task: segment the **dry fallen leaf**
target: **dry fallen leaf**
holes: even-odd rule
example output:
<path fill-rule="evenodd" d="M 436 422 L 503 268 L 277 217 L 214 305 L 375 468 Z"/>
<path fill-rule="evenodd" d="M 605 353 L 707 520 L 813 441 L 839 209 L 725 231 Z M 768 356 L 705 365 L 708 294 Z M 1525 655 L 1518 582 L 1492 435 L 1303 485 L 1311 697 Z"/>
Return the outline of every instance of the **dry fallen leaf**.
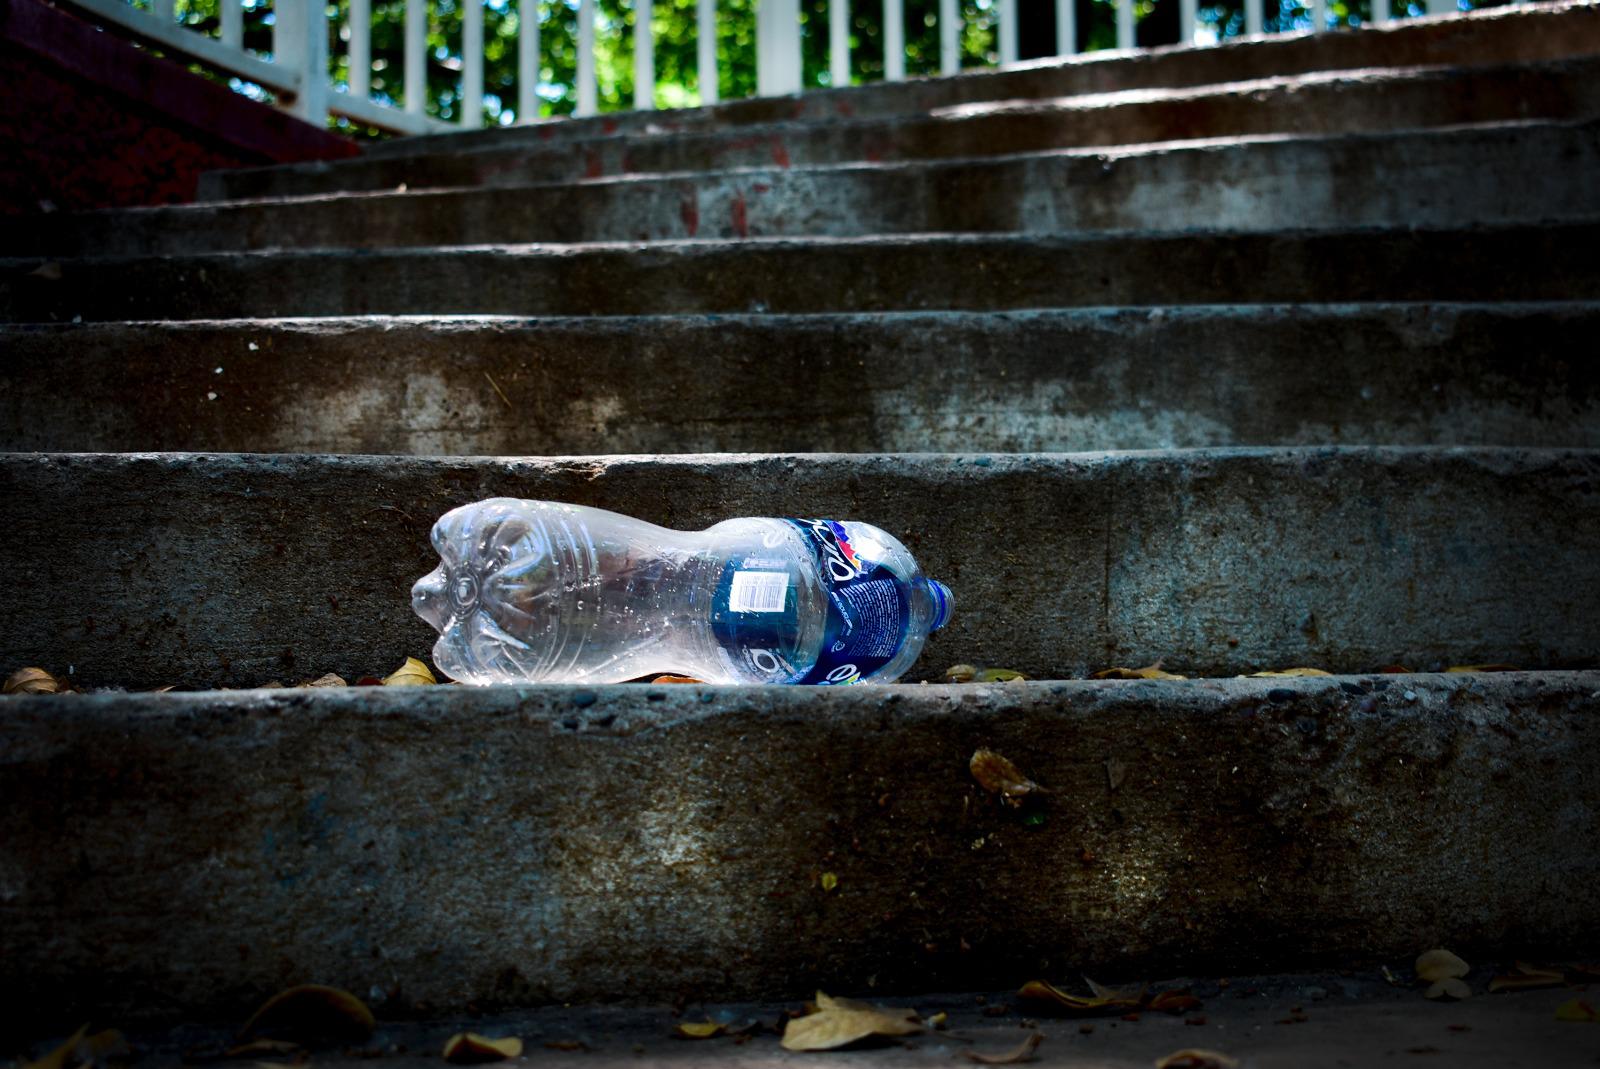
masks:
<path fill-rule="evenodd" d="M 1028 1036 L 1015 1048 L 1003 1054 L 985 1054 L 973 1051 L 962 1052 L 970 1061 L 980 1064 L 998 1065 L 1022 1063 L 1032 1061 L 1034 1052 L 1045 1037 L 1035 1031 Z"/>
<path fill-rule="evenodd" d="M 1026 681 L 1027 677 L 1022 673 L 1014 670 L 1001 668 L 985 668 L 978 671 L 974 681 L 980 683 L 1005 682 L 1013 682 Z"/>
<path fill-rule="evenodd" d="M 1445 669 L 1446 673 L 1508 672 L 1518 670 L 1516 666 L 1502 663 L 1495 664 L 1467 665 L 1450 666 Z"/>
<path fill-rule="evenodd" d="M 976 781 L 987 791 L 1001 795 L 1005 802 L 1012 806 L 1020 806 L 1029 795 L 1049 793 L 1046 789 L 1027 777 L 1007 758 L 987 748 L 980 748 L 974 752 L 969 762 L 969 770 Z"/>
<path fill-rule="evenodd" d="M 68 1067 L 77 1065 L 76 1054 L 78 1046 L 86 1036 L 88 1025 L 84 1024 L 74 1034 L 39 1060 L 29 1063 L 23 1063 L 22 1069 L 68 1069 Z"/>
<path fill-rule="evenodd" d="M 520 1057 L 523 1051 L 523 1041 L 517 1037 L 491 1038 L 474 1033 L 468 1032 L 454 1035 L 445 1043 L 443 1050 L 443 1060 L 458 1064 L 478 1064 Z"/>
<path fill-rule="evenodd" d="M 1160 660 L 1151 665 L 1135 669 L 1120 667 L 1109 668 L 1092 674 L 1090 679 L 1132 680 L 1149 679 L 1182 680 L 1188 677 L 1162 671 Z"/>
<path fill-rule="evenodd" d="M 820 877 L 820 885 L 823 891 L 831 893 L 837 888 L 839 882 L 836 874 L 830 871 L 828 872 L 823 872 Z"/>
<path fill-rule="evenodd" d="M 1533 965 L 1526 962 L 1517 962 L 1511 973 L 1493 978 L 1488 985 L 1489 992 L 1527 990 L 1561 986 L 1566 983 L 1566 976 L 1562 970 Z"/>
<path fill-rule="evenodd" d="M 437 679 L 426 664 L 419 659 L 407 657 L 404 664 L 393 673 L 382 680 L 384 686 L 402 686 L 433 685 L 437 683 Z"/>
<path fill-rule="evenodd" d="M 1088 976 L 1083 976 L 1084 981 L 1096 998 L 1108 1001 L 1126 1001 L 1136 1003 L 1142 1001 L 1146 988 L 1145 984 L 1135 988 L 1112 988 L 1098 983 Z"/>
<path fill-rule="evenodd" d="M 544 1042 L 545 1049 L 567 1052 L 577 1052 L 591 1049 L 582 1040 L 556 1040 Z"/>
<path fill-rule="evenodd" d="M 63 681 L 42 668 L 32 667 L 25 667 L 14 672 L 6 678 L 0 690 L 6 695 L 17 694 L 55 694 L 68 689 Z"/>
<path fill-rule="evenodd" d="M 949 667 L 945 672 L 943 678 L 946 683 L 969 683 L 976 678 L 977 670 L 975 666 L 967 664 L 960 664 Z"/>
<path fill-rule="evenodd" d="M 1431 999 L 1463 1000 L 1471 997 L 1471 989 L 1462 979 L 1455 977 L 1446 977 L 1435 982 L 1425 991 L 1425 997 Z"/>
<path fill-rule="evenodd" d="M 725 1034 L 727 1030 L 725 1024 L 709 1021 L 703 1022 L 687 1022 L 674 1024 L 673 1034 L 674 1038 L 691 1039 L 706 1039 Z"/>
<path fill-rule="evenodd" d="M 1238 1060 L 1224 1053 L 1205 1049 L 1191 1048 L 1175 1052 L 1155 1061 L 1156 1069 L 1236 1069 L 1240 1064 Z"/>
<path fill-rule="evenodd" d="M 262 1057 L 282 1057 L 297 1058 L 306 1052 L 306 1048 L 298 1043 L 286 1040 L 256 1039 L 228 1048 L 222 1056 L 231 1059 Z"/>
<path fill-rule="evenodd" d="M 1419 979 L 1430 983 L 1447 979 L 1465 977 L 1470 970 L 1468 964 L 1450 951 L 1440 948 L 1427 951 L 1418 957 L 1415 963 L 1415 971 Z"/>
<path fill-rule="evenodd" d="M 917 1034 L 923 1030 L 914 1010 L 880 1007 L 847 999 L 834 999 L 819 991 L 816 998 L 817 1012 L 788 1022 L 780 1045 L 790 1051 L 815 1051 L 836 1049 L 873 1036 L 891 1037 Z"/>
<path fill-rule="evenodd" d="M 109 1029 L 86 1035 L 88 1026 L 84 1025 L 63 1043 L 36 1062 L 22 1064 L 20 1069 L 98 1069 L 109 1064 L 128 1062 L 133 1058 L 134 1050 L 120 1031 Z"/>
<path fill-rule="evenodd" d="M 316 679 L 298 684 L 296 689 L 311 688 L 320 688 L 343 687 L 348 685 L 343 678 L 333 673 L 328 673 Z"/>
<path fill-rule="evenodd" d="M 1176 1015 L 1202 1008 L 1203 1002 L 1185 990 L 1169 990 L 1157 994 L 1147 1003 L 1147 1008 L 1154 1012 L 1163 1012 Z"/>
<path fill-rule="evenodd" d="M 650 682 L 660 684 L 685 684 L 699 683 L 704 682 L 697 678 L 679 675 L 668 674 L 665 674 L 654 677 Z"/>
<path fill-rule="evenodd" d="M 947 1028 L 948 1024 L 948 1015 L 946 1011 L 941 1011 L 928 1018 L 928 1022 L 935 1030 L 943 1030 Z"/>
<path fill-rule="evenodd" d="M 286 1039 L 306 1044 L 356 1042 L 369 1038 L 375 1027 L 375 1020 L 370 1010 L 359 998 L 341 989 L 323 985 L 302 985 L 285 990 L 267 1001 L 247 1022 L 236 1037 L 236 1042 L 258 1037 Z"/>
<path fill-rule="evenodd" d="M 1110 992 L 1114 997 L 1095 996 L 1087 998 L 1070 994 L 1042 981 L 1029 981 L 1018 992 L 1019 999 L 1036 1002 L 1049 1009 L 1070 1016 L 1114 1016 L 1123 1014 L 1140 1008 L 1142 993 Z"/>
<path fill-rule="evenodd" d="M 1570 1000 L 1558 1006 L 1555 1016 L 1558 1021 L 1573 1022 L 1600 1023 L 1600 1009 L 1586 999 L 1579 997 Z"/>
<path fill-rule="evenodd" d="M 1319 669 L 1307 667 L 1297 667 L 1279 670 L 1263 671 L 1250 674 L 1247 678 L 1276 678 L 1299 677 L 1329 677 L 1332 673 Z"/>

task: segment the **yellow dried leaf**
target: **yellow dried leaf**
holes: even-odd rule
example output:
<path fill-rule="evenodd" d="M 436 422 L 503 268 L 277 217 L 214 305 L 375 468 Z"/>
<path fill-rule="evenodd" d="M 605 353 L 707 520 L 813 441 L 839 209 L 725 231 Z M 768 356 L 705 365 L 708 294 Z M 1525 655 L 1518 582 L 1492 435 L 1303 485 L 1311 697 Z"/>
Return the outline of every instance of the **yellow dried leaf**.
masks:
<path fill-rule="evenodd" d="M 1468 964 L 1456 955 L 1442 948 L 1426 951 L 1415 961 L 1415 971 L 1419 979 L 1430 983 L 1447 979 L 1463 977 L 1471 970 Z"/>
<path fill-rule="evenodd" d="M 19 694 L 52 694 L 59 693 L 68 689 L 63 681 L 42 668 L 34 667 L 25 667 L 14 672 L 6 678 L 0 690 L 6 695 Z"/>
<path fill-rule="evenodd" d="M 676 1038 L 691 1039 L 705 1039 L 715 1037 L 726 1033 L 726 1026 L 720 1023 L 709 1021 L 703 1022 L 691 1022 L 679 1023 L 674 1026 L 673 1034 Z"/>
<path fill-rule="evenodd" d="M 819 991 L 816 998 L 817 1012 L 788 1022 L 781 1045 L 790 1051 L 812 1051 L 836 1049 L 873 1036 L 894 1037 L 920 1033 L 923 1029 L 914 1010 L 880 1007 L 847 999 L 834 999 Z"/>
<path fill-rule="evenodd" d="M 1560 986 L 1566 984 L 1566 977 L 1563 971 L 1522 962 L 1517 962 L 1512 973 L 1493 978 L 1488 985 L 1489 992 L 1528 990 Z"/>
<path fill-rule="evenodd" d="M 1027 677 L 1023 674 L 1014 670 L 999 668 L 986 668 L 978 671 L 974 681 L 981 683 L 1026 681 Z"/>
<path fill-rule="evenodd" d="M 313 688 L 323 688 L 344 687 L 348 685 L 343 678 L 333 673 L 328 673 L 316 679 L 298 684 L 296 689 Z"/>
<path fill-rule="evenodd" d="M 1146 1007 L 1153 1012 L 1162 1012 L 1172 1014 L 1179 1014 L 1202 1008 L 1203 1002 L 1185 990 L 1168 990 L 1160 993 L 1151 998 Z"/>
<path fill-rule="evenodd" d="M 421 660 L 411 657 L 407 657 L 404 664 L 393 673 L 382 680 L 384 686 L 402 686 L 433 685 L 437 683 L 437 679 L 426 664 Z"/>
<path fill-rule="evenodd" d="M 1501 663 L 1494 664 L 1449 666 L 1445 671 L 1449 673 L 1510 672 L 1519 670 L 1515 665 Z"/>
<path fill-rule="evenodd" d="M 824 892 L 832 892 L 838 887 L 838 878 L 835 873 L 829 871 L 821 874 L 820 880 L 820 884 Z"/>
<path fill-rule="evenodd" d="M 970 683 L 976 678 L 978 670 L 975 666 L 967 664 L 958 664 L 947 669 L 944 674 L 944 680 L 948 683 Z"/>
<path fill-rule="evenodd" d="M 992 1065 L 1013 1064 L 1032 1061 L 1034 1052 L 1044 1038 L 1040 1033 L 1034 1032 L 1027 1036 L 1016 1048 L 1001 1054 L 985 1054 L 973 1051 L 962 1051 L 966 1058 L 975 1063 Z"/>
<path fill-rule="evenodd" d="M 443 1050 L 443 1060 L 458 1064 L 478 1064 L 520 1057 L 523 1051 L 523 1041 L 517 1037 L 491 1038 L 474 1033 L 468 1032 L 454 1035 L 445 1043 Z"/>
<path fill-rule="evenodd" d="M 987 791 L 1000 795 L 1009 805 L 1018 806 L 1030 795 L 1048 793 L 1046 789 L 1023 774 L 1013 762 L 992 750 L 981 748 L 976 750 L 969 761 L 969 770 L 976 781 Z"/>
<path fill-rule="evenodd" d="M 22 1069 L 67 1069 L 68 1065 L 77 1065 L 76 1053 L 78 1046 L 86 1037 L 88 1025 L 85 1024 L 63 1043 L 35 1062 L 23 1063 Z"/>
<path fill-rule="evenodd" d="M 653 678 L 651 682 L 657 684 L 688 684 L 701 683 L 704 681 L 696 678 L 681 675 L 667 674 L 663 674 Z"/>
<path fill-rule="evenodd" d="M 1596 1023 L 1600 1023 L 1600 1009 L 1587 999 L 1578 997 L 1561 1004 L 1556 1011 L 1556 1017 L 1557 1021 Z"/>
<path fill-rule="evenodd" d="M 1247 678 L 1277 678 L 1300 677 L 1325 677 L 1333 674 L 1320 669 L 1305 667 L 1292 668 L 1251 673 Z"/>
<path fill-rule="evenodd" d="M 1425 998 L 1434 999 L 1463 1000 L 1471 997 L 1472 993 L 1469 986 L 1461 979 L 1456 977 L 1448 977 L 1434 982 L 1425 993 Z"/>
<path fill-rule="evenodd" d="M 1120 667 L 1109 668 L 1092 674 L 1090 678 L 1095 679 L 1128 680 L 1154 679 L 1175 680 L 1184 680 L 1185 676 L 1162 671 L 1160 660 L 1151 665 L 1135 669 Z"/>
<path fill-rule="evenodd" d="M 360 999 L 346 991 L 326 985 L 302 985 L 282 991 L 260 1007 L 239 1032 L 237 1041 L 260 1037 L 292 1040 L 307 1044 L 361 1041 L 369 1037 L 375 1028 L 375 1020 L 370 1010 Z"/>
<path fill-rule="evenodd" d="M 1236 1069 L 1240 1064 L 1239 1060 L 1221 1052 L 1205 1049 L 1192 1048 L 1177 1051 L 1155 1061 L 1156 1069 Z"/>
<path fill-rule="evenodd" d="M 1018 999 L 1036 1002 L 1049 1009 L 1070 1016 L 1116 1016 L 1139 1009 L 1141 994 L 1126 998 L 1126 992 L 1116 992 L 1114 997 L 1097 996 L 1086 998 L 1070 994 L 1042 981 L 1029 981 L 1018 991 Z"/>
<path fill-rule="evenodd" d="M 948 1015 L 946 1011 L 941 1011 L 928 1018 L 928 1022 L 935 1030 L 943 1030 L 947 1028 L 948 1024 Z"/>

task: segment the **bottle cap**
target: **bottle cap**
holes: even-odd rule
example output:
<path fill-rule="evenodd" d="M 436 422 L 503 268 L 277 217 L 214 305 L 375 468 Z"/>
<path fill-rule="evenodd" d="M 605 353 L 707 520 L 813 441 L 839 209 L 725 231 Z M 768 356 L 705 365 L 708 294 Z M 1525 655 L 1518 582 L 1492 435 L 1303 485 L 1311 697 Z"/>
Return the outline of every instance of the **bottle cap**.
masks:
<path fill-rule="evenodd" d="M 935 614 L 931 629 L 937 630 L 945 626 L 949 620 L 953 610 L 954 602 L 953 594 L 947 586 L 937 580 L 927 579 L 927 586 L 934 599 L 935 605 Z"/>

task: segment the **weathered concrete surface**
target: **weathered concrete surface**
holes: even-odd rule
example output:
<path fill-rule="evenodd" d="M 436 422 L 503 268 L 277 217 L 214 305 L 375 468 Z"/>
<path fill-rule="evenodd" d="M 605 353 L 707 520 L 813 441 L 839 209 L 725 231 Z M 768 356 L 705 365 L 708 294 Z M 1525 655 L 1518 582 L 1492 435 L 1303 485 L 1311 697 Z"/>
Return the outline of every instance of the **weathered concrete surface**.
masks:
<path fill-rule="evenodd" d="M 1168 47 L 1129 53 L 1109 51 L 1029 62 L 1003 71 L 973 70 L 950 76 L 806 92 L 793 96 L 732 101 L 710 108 L 652 112 L 628 112 L 521 127 L 396 139 L 367 146 L 366 153 L 375 156 L 421 155 L 615 134 L 682 131 L 741 124 L 908 114 L 972 102 L 1048 98 L 1139 89 L 1206 85 L 1319 71 L 1432 66 L 1484 66 L 1592 56 L 1600 51 L 1600 10 L 1592 1 L 1503 7 L 1443 18 L 1410 19 L 1339 33 L 1285 33 L 1205 47 Z"/>
<path fill-rule="evenodd" d="M 118 695 L 0 699 L 0 790 L 12 812 L 1 847 L 0 997 L 18 1020 L 123 1019 L 122 1013 L 238 1014 L 280 987 L 312 978 L 364 993 L 375 986 L 439 1008 L 592 999 L 804 997 L 814 991 L 1014 987 L 1027 977 L 1144 976 L 1409 961 L 1421 946 L 1448 945 L 1471 961 L 1592 954 L 1599 945 L 1600 673 L 869 688 L 512 688 Z M 1034 826 L 975 787 L 967 760 L 978 746 L 998 749 L 1053 792 Z"/>
<path fill-rule="evenodd" d="M 1600 303 L 1493 305 L 1297 305 L 1060 310 L 1047 312 L 567 319 L 423 318 L 14 326 L 0 330 L 0 449 L 11 451 L 227 451 L 503 455 L 781 451 L 867 452 L 1054 451 L 1258 444 L 1501 444 L 1600 447 Z"/>
<path fill-rule="evenodd" d="M 1302 302 L 1310 295 L 1323 302 L 1580 300 L 1600 297 L 1600 222 L 1499 227 L 1065 236 L 1003 235 L 930 235 L 844 239 L 767 239 L 575 246 L 490 246 L 442 249 L 307 251 L 53 261 L 0 259 L 0 321 L 196 319 L 399 314 L 624 315 L 676 313 L 851 312 L 932 309 L 992 310 L 1079 306 Z"/>
<path fill-rule="evenodd" d="M 931 641 L 912 678 L 936 678 L 952 663 L 996 664 L 1048 679 L 1164 659 L 1170 671 L 1215 675 L 1302 664 L 1343 671 L 1503 662 L 1527 668 L 1596 665 L 1600 654 L 1600 454 L 1584 451 L 1310 448 L 1014 456 L 876 455 L 601 457 L 514 460 L 210 455 L 5 455 L 0 458 L 0 569 L 20 592 L 0 609 L 0 663 L 70 670 L 81 685 L 253 685 L 335 672 L 354 679 L 430 651 L 435 635 L 409 608 L 409 585 L 438 563 L 426 539 L 433 520 L 452 506 L 494 495 L 544 498 L 609 508 L 677 529 L 700 529 L 729 516 L 792 515 L 867 519 L 902 537 L 927 571 L 953 587 L 959 611 Z"/>
<path fill-rule="evenodd" d="M 1212 228 L 1246 230 L 1375 225 L 1436 226 L 1571 219 L 1600 216 L 1600 123 L 1533 123 L 1315 138 L 1281 135 L 1105 149 L 1074 149 L 997 158 L 799 168 L 780 167 L 493 189 L 374 193 L 27 216 L 8 224 L 0 251 L 11 256 L 153 255 L 291 248 L 375 248 L 466 245 L 494 242 L 586 242 L 973 232 L 1035 233 Z"/>
<path fill-rule="evenodd" d="M 860 120 L 803 121 L 622 137 L 602 134 L 463 152 L 446 148 L 427 156 L 364 157 L 349 161 L 211 172 L 201 187 L 201 201 L 343 192 L 471 186 L 522 186 L 620 175 L 892 160 L 991 156 L 1071 147 L 1118 145 L 1271 133 L 1322 135 L 1534 119 L 1584 119 L 1600 115 L 1600 60 L 1586 59 L 1528 66 L 1339 71 L 1176 89 L 1146 89 L 1035 101 L 1006 101 L 963 105 L 919 115 Z"/>

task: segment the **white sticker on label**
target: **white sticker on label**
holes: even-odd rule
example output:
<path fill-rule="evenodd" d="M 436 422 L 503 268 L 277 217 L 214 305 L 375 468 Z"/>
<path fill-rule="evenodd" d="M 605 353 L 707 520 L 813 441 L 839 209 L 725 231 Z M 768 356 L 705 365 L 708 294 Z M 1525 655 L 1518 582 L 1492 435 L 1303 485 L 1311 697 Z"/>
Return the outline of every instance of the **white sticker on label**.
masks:
<path fill-rule="evenodd" d="M 789 575 L 785 572 L 736 571 L 733 576 L 729 596 L 729 612 L 781 612 L 785 610 Z"/>

